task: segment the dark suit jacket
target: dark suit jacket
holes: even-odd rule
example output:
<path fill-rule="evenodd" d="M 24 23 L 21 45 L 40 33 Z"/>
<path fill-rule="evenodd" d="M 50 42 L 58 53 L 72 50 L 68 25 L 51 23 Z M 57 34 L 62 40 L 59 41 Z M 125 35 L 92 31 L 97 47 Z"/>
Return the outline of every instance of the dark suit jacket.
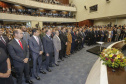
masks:
<path fill-rule="evenodd" d="M 26 58 L 29 58 L 29 50 L 27 44 L 24 40 L 21 40 L 21 42 L 23 46 L 23 51 L 22 49 L 18 43 L 14 38 L 13 40 L 8 43 L 8 50 L 10 55 L 13 60 L 13 65 L 17 67 L 25 63 L 22 61 Z"/>
<path fill-rule="evenodd" d="M 61 34 L 59 34 L 59 38 L 61 39 L 61 45 L 65 45 L 67 41 L 67 35 L 66 37 L 65 33 L 61 32 Z"/>
<path fill-rule="evenodd" d="M 51 40 L 46 34 L 43 38 L 43 45 L 44 51 L 47 55 L 47 53 L 51 53 L 55 51 L 54 50 L 53 40 Z"/>
<path fill-rule="evenodd" d="M 90 38 L 91 40 L 92 36 L 92 32 L 90 31 L 88 31 L 87 36 L 88 40 Z"/>
<path fill-rule="evenodd" d="M 34 37 L 32 37 L 34 36 L 30 37 L 28 41 L 30 50 L 32 53 L 33 54 L 39 54 L 40 51 L 43 51 L 43 47 L 40 37 L 39 40 L 39 46 L 38 44 Z"/>
<path fill-rule="evenodd" d="M 84 33 L 80 32 L 77 34 L 81 37 L 79 38 L 83 38 L 83 34 Z"/>
<path fill-rule="evenodd" d="M 6 46 L 0 39 L 0 47 L 4 49 L 7 54 L 7 45 L 9 41 L 8 37 L 7 36 L 3 36 L 3 37 L 6 42 Z"/>

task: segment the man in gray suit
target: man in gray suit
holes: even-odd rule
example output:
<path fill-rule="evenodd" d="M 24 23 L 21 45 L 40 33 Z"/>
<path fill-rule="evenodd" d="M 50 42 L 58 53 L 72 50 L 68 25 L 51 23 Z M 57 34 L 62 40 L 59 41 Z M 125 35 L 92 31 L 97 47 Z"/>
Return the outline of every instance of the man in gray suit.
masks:
<path fill-rule="evenodd" d="M 45 74 L 47 73 L 43 71 L 42 64 L 42 60 L 43 46 L 39 36 L 40 32 L 38 29 L 34 28 L 33 30 L 32 28 L 32 32 L 33 36 L 29 38 L 29 42 L 28 40 L 29 44 L 29 48 L 32 56 L 33 62 L 33 73 L 36 79 L 39 80 L 40 80 L 40 77 L 38 76 L 37 69 L 37 62 L 39 65 L 39 69 L 41 73 Z"/>
<path fill-rule="evenodd" d="M 29 50 L 25 41 L 23 39 L 22 41 L 23 33 L 20 29 L 16 29 L 15 31 L 14 29 L 13 36 L 14 34 L 14 39 L 8 43 L 8 51 L 12 59 L 12 63 L 16 71 L 17 79 L 17 84 L 22 84 L 22 81 L 23 71 L 26 79 L 26 83 L 32 84 L 33 83 L 30 79 L 29 72 L 29 65 L 28 61 L 29 57 Z"/>
<path fill-rule="evenodd" d="M 57 30 L 56 29 L 55 34 L 53 38 L 54 49 L 55 61 L 55 65 L 58 66 L 59 66 L 58 62 L 57 64 L 59 56 L 59 52 L 61 49 L 61 41 L 59 37 L 59 31 Z"/>
<path fill-rule="evenodd" d="M 30 37 L 30 35 L 27 31 L 25 26 L 21 26 L 21 28 L 23 32 L 23 40 L 25 40 L 28 46 L 28 40 Z"/>
<path fill-rule="evenodd" d="M 119 38 L 119 37 L 121 33 L 120 27 L 118 27 L 117 32 L 117 36 L 116 34 L 115 41 L 121 40 Z"/>

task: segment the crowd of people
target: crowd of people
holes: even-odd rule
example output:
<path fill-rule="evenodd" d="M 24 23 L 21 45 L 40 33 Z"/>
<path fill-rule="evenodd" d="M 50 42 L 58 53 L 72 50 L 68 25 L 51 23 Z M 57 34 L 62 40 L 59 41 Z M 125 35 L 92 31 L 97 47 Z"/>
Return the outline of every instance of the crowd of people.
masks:
<path fill-rule="evenodd" d="M 13 14 L 22 15 L 27 15 L 41 17 L 56 17 L 69 18 L 75 18 L 75 15 L 71 12 L 65 13 L 65 14 L 62 12 L 54 12 L 54 13 L 51 11 L 41 11 L 41 9 L 36 9 L 28 8 L 20 9 L 22 8 L 8 7 L 4 7 L 0 6 L 0 12 L 5 13 Z"/>
<path fill-rule="evenodd" d="M 27 28 L 24 26 L 18 26 L 14 25 L 16 26 L 12 28 L 0 28 L 0 65 L 5 67 L 0 68 L 0 83 L 4 84 L 13 84 L 13 82 L 11 74 L 11 66 L 13 66 L 15 68 L 16 72 L 17 84 L 22 84 L 22 77 L 24 72 L 26 83 L 33 84 L 33 81 L 30 80 L 29 71 L 30 73 L 29 66 L 29 59 L 32 59 L 33 63 L 33 71 L 32 73 L 37 80 L 39 80 L 41 79 L 38 74 L 39 73 L 46 74 L 46 71 L 45 73 L 44 68 L 49 72 L 53 71 L 49 67 L 60 66 L 59 63 L 59 62 L 64 61 L 65 58 L 69 58 L 71 55 L 84 48 L 84 44 L 86 43 L 89 46 L 96 44 L 97 41 L 102 41 L 107 42 L 123 40 L 126 36 L 126 27 L 125 25 L 121 26 L 114 26 L 110 27 L 106 26 L 94 26 L 90 27 L 86 26 L 80 27 L 59 27 L 49 28 L 45 27 L 41 29 L 35 28 Z M 42 59 L 43 55 L 45 58 L 45 65 L 43 65 L 43 61 Z M 5 78 L 7 79 L 2 79 Z"/>

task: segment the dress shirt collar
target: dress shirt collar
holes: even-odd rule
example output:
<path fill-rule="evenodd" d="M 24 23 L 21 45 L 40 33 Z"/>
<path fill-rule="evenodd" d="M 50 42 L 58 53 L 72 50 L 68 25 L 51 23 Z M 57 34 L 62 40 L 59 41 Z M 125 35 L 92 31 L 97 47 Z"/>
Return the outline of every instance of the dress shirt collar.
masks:
<path fill-rule="evenodd" d="M 46 34 L 49 38 L 50 38 L 50 36 Z"/>
<path fill-rule="evenodd" d="M 14 38 L 19 45 L 20 45 L 19 40 L 19 39 Z M 20 41 L 21 41 L 21 40 L 20 39 Z"/>
<path fill-rule="evenodd" d="M 6 42 L 2 35 L 0 37 L 2 37 L 2 39 Z M 0 38 L 0 40 L 1 40 L 1 39 Z"/>

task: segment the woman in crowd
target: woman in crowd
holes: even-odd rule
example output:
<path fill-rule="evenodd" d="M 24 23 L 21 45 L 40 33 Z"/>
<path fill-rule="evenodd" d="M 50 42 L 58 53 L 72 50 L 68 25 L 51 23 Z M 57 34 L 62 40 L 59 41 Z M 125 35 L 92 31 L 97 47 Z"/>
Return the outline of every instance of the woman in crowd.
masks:
<path fill-rule="evenodd" d="M 1 47 L 0 49 L 0 84 L 14 84 L 14 83 L 12 79 L 11 72 L 11 65 L 10 60 L 5 52 Z"/>

